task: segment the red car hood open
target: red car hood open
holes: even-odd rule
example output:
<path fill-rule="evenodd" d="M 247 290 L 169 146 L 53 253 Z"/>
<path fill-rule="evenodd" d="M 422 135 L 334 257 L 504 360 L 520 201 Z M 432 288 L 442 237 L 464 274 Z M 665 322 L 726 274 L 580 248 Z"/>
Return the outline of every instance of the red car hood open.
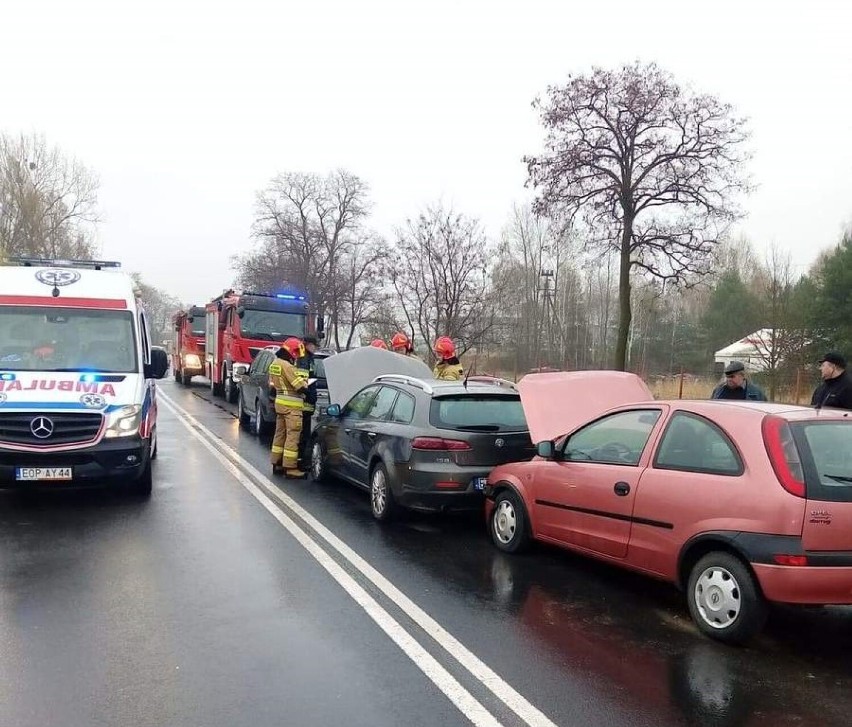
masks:
<path fill-rule="evenodd" d="M 635 374 L 615 371 L 577 371 L 526 375 L 518 384 L 523 408 L 533 442 L 551 440 L 571 432 L 580 425 L 615 407 L 653 400 L 653 395 L 642 379 Z"/>

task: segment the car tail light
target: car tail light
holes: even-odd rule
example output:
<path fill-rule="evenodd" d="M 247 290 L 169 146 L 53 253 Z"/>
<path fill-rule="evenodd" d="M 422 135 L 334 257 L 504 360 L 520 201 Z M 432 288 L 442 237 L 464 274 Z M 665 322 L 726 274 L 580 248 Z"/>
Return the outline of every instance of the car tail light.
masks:
<path fill-rule="evenodd" d="M 803 555 L 776 554 L 772 556 L 776 564 L 787 566 L 804 567 L 808 565 L 808 561 L 807 556 Z"/>
<path fill-rule="evenodd" d="M 460 440 L 456 440 L 431 437 L 417 437 L 412 442 L 412 448 L 418 450 L 449 451 L 466 451 L 471 449 L 470 443 Z"/>
<path fill-rule="evenodd" d="M 435 483 L 435 487 L 441 489 L 458 489 L 462 487 L 462 483 L 450 481 L 439 481 Z"/>
<path fill-rule="evenodd" d="M 802 465 L 790 426 L 784 419 L 776 416 L 766 416 L 762 424 L 762 432 L 767 452 L 774 471 L 784 489 L 796 496 L 804 498 L 806 494 L 806 490 Z"/>

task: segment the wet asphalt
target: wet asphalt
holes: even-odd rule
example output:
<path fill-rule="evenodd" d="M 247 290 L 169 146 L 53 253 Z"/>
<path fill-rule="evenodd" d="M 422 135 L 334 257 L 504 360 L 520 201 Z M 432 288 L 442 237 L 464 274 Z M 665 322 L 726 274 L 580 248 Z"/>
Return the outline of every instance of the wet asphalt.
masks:
<path fill-rule="evenodd" d="M 126 725 L 464 725 L 473 723 L 244 485 L 253 477 L 241 470 L 242 484 L 167 407 L 161 406 L 154 494 L 146 501 L 117 491 L 0 493 L 0 727 Z M 522 556 L 505 556 L 491 546 L 482 518 L 476 515 L 407 514 L 387 526 L 372 520 L 367 494 L 348 484 L 276 480 L 277 486 L 367 562 L 556 725 L 849 725 L 852 708 L 852 608 L 774 610 L 764 634 L 749 648 L 735 649 L 706 640 L 692 626 L 682 598 L 673 588 L 545 546 Z M 406 635 L 500 725 L 528 725 L 445 650 L 416 621 L 315 534 L 296 512 L 277 502 L 275 512 L 292 518 Z M 232 407 L 211 398 L 202 382 L 188 389 L 166 381 L 160 390 L 222 444 L 234 448 L 245 461 L 268 475 L 268 444 L 240 431 Z"/>

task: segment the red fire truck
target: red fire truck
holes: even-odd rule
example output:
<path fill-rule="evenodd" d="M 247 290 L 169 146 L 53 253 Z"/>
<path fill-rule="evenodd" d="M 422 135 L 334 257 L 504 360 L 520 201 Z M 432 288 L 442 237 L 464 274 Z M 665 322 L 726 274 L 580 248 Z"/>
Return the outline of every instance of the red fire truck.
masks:
<path fill-rule="evenodd" d="M 206 305 L 206 374 L 209 379 L 212 393 L 234 403 L 238 395 L 239 378 L 246 373 L 253 359 L 262 348 L 281 343 L 288 337 L 302 337 L 308 334 L 323 338 L 323 322 L 321 316 L 312 315 L 306 296 L 287 293 L 275 294 L 228 290 Z"/>
<path fill-rule="evenodd" d="M 205 372 L 205 346 L 206 312 L 205 308 L 200 306 L 194 306 L 179 312 L 173 317 L 174 333 L 172 349 L 172 364 L 175 380 L 186 386 L 189 385 L 193 376 L 203 376 Z"/>

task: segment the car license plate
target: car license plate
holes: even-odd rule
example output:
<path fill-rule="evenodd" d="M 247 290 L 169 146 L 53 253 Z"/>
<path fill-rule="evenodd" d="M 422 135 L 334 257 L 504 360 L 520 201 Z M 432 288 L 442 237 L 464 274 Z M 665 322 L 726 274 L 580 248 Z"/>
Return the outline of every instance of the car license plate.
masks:
<path fill-rule="evenodd" d="M 68 467 L 21 467 L 16 469 L 16 480 L 21 481 L 66 481 L 72 479 L 72 468 Z"/>
<path fill-rule="evenodd" d="M 478 477 L 473 479 L 474 489 L 478 491 L 484 491 L 485 487 L 487 483 L 487 477 Z"/>

